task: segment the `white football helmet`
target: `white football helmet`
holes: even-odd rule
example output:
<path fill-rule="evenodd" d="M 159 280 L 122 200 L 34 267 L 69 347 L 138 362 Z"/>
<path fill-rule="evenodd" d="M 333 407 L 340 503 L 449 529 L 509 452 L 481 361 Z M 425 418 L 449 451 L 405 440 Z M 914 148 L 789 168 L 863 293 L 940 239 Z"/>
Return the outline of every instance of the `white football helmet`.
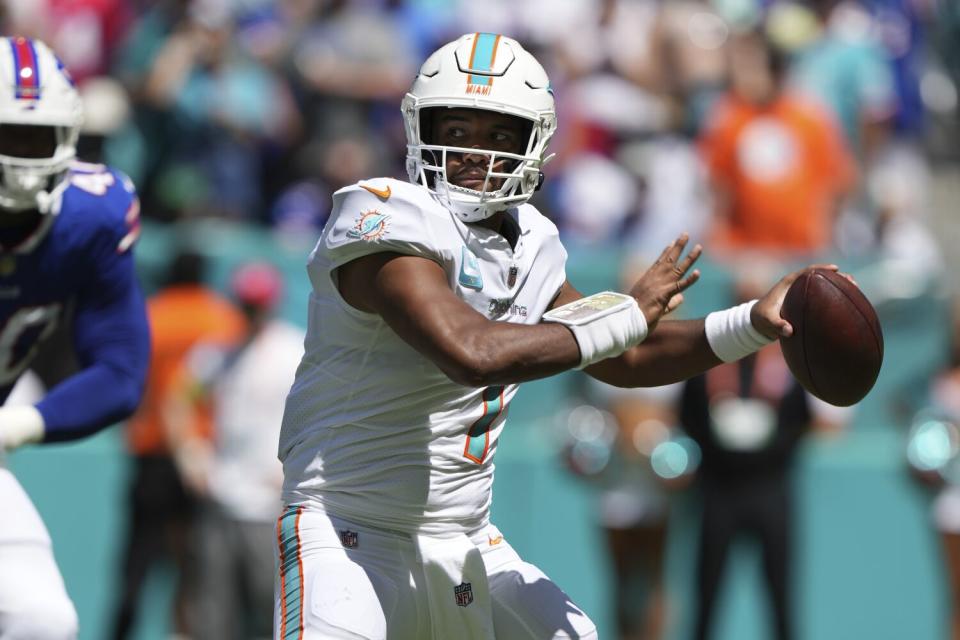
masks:
<path fill-rule="evenodd" d="M 402 101 L 407 141 L 406 165 L 410 181 L 422 185 L 437 195 L 462 221 L 473 222 L 487 218 L 494 213 L 526 202 L 542 182 L 541 168 L 552 156 L 546 156 L 546 147 L 556 128 L 554 99 L 547 75 L 538 61 L 515 40 L 497 34 L 471 33 L 441 47 L 424 62 L 410 90 Z M 522 154 L 430 144 L 424 137 L 424 110 L 438 107 L 483 109 L 519 117 L 529 122 L 530 135 Z M 446 173 L 447 153 L 488 154 L 487 173 L 482 189 L 475 190 L 449 183 Z M 502 160 L 513 160 L 498 172 L 492 169 Z M 503 180 L 497 189 L 489 188 L 494 180 Z"/>
<path fill-rule="evenodd" d="M 57 213 L 60 197 L 68 185 L 69 166 L 76 154 L 76 145 L 83 118 L 81 99 L 70 76 L 57 56 L 41 41 L 20 37 L 0 38 L 0 208 L 12 210 L 37 209 L 43 213 Z"/>

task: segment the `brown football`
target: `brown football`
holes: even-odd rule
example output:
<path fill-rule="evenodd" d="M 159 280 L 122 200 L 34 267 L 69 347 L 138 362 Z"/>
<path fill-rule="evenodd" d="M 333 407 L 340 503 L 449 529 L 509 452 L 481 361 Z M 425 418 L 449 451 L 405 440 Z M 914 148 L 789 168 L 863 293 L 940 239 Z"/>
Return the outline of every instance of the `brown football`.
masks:
<path fill-rule="evenodd" d="M 794 326 L 793 336 L 779 340 L 783 355 L 793 374 L 806 390 L 832 405 L 849 406 L 861 400 L 872 388 L 878 376 L 882 363 L 884 347 L 881 327 L 874 308 L 857 286 L 836 272 L 820 269 L 812 269 L 800 275 L 787 292 L 780 315 Z"/>

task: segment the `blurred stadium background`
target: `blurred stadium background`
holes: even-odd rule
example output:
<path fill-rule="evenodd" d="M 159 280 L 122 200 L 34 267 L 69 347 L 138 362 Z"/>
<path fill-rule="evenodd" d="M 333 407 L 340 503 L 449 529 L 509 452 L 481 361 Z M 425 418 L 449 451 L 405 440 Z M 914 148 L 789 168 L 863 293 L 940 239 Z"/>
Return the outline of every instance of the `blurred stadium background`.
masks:
<path fill-rule="evenodd" d="M 570 253 L 569 278 L 583 291 L 620 286 L 622 276 L 684 228 L 707 245 L 703 281 L 692 290 L 682 312 L 693 317 L 730 303 L 733 268 L 713 249 L 715 205 L 703 146 L 732 75 L 726 50 L 738 33 L 757 32 L 788 61 L 786 83 L 832 113 L 836 139 L 856 165 L 855 180 L 822 242 L 780 256 L 783 268 L 809 258 L 832 260 L 853 274 L 877 308 L 886 334 L 886 359 L 876 388 L 856 409 L 848 426 L 831 437 L 807 439 L 800 453 L 796 607 L 799 638 L 935 639 L 949 637 L 949 575 L 930 508 L 936 493 L 913 480 L 906 454 L 912 416 L 927 405 L 929 381 L 949 364 L 953 304 L 958 292 L 960 172 L 960 4 L 954 0 L 883 0 L 796 2 L 773 0 L 354 0 L 7 0 L 0 4 L 2 32 L 43 38 L 58 52 L 82 89 L 88 115 L 80 152 L 85 159 L 106 162 L 130 174 L 140 191 L 144 223 L 137 255 L 145 290 L 155 293 L 172 256 L 186 246 L 211 258 L 209 285 L 224 292 L 233 267 L 252 258 L 265 258 L 280 267 L 288 283 L 280 314 L 303 326 L 309 285 L 303 266 L 329 211 L 331 193 L 341 186 L 374 175 L 404 176 L 404 138 L 398 103 L 424 57 L 441 43 L 468 31 L 502 32 L 518 39 L 545 63 L 557 96 L 560 131 L 537 205 L 557 222 Z M 569 472 L 562 455 L 570 436 L 555 425 L 585 392 L 571 373 L 526 385 L 515 402 L 497 461 L 494 519 L 522 555 L 552 576 L 597 622 L 602 638 L 617 638 L 611 561 L 600 526 L 599 488 Z M 79 611 L 83 640 L 107 638 L 118 595 L 129 473 L 123 424 L 83 443 L 17 452 L 10 462 L 50 527 L 58 560 Z M 669 492 L 666 639 L 690 634 L 696 507 L 690 491 Z M 722 597 L 716 637 L 743 640 L 767 637 L 768 614 L 756 551 L 746 545 L 736 548 Z M 165 638 L 170 633 L 171 569 L 151 576 L 132 638 Z M 759 157 L 777 153 L 760 144 Z"/>

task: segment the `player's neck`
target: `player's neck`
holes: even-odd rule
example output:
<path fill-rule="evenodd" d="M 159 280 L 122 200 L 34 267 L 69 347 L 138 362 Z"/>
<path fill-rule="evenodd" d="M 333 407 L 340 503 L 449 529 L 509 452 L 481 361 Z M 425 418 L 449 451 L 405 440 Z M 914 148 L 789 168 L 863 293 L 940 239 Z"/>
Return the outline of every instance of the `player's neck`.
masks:
<path fill-rule="evenodd" d="M 0 209 L 0 251 L 9 251 L 20 245 L 38 229 L 43 222 L 44 216 L 38 210 L 14 211 Z"/>
<path fill-rule="evenodd" d="M 15 228 L 32 228 L 38 223 L 43 215 L 37 209 L 21 210 L 9 210 L 0 208 L 0 228 L 4 229 Z"/>

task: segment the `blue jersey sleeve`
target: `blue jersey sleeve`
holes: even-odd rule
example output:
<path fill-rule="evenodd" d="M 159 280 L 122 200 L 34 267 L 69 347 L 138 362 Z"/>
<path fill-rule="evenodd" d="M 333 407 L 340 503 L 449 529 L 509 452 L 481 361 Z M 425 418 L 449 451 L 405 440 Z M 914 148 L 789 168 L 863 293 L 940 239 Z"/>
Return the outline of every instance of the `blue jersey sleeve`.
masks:
<path fill-rule="evenodd" d="M 103 196 L 101 215 L 96 229 L 86 236 L 83 267 L 86 271 L 83 285 L 78 293 L 73 326 L 73 342 L 81 370 L 52 389 L 37 405 L 46 425 L 45 443 L 77 439 L 128 417 L 136 408 L 142 396 L 149 358 L 149 332 L 144 300 L 136 276 L 132 249 L 139 230 L 139 205 L 129 181 L 124 179 Z"/>

